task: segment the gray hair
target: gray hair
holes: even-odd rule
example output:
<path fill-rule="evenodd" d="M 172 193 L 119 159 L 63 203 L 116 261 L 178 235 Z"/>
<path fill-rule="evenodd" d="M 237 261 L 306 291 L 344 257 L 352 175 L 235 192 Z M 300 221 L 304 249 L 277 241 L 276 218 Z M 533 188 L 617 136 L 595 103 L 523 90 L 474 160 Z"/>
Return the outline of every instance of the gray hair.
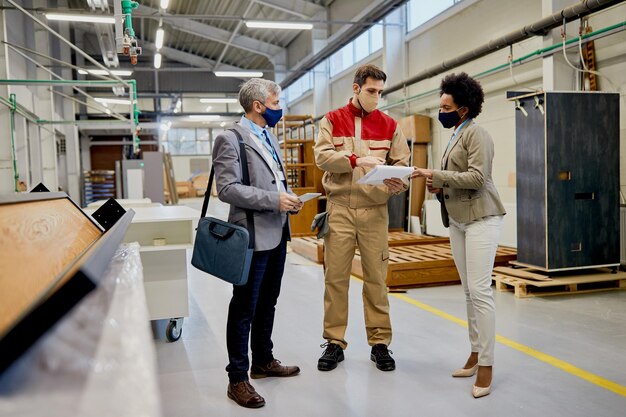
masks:
<path fill-rule="evenodd" d="M 260 78 L 251 78 L 242 85 L 239 92 L 239 102 L 246 113 L 252 110 L 253 101 L 258 101 L 264 104 L 271 93 L 275 93 L 277 96 L 280 95 L 281 87 L 275 82 Z"/>

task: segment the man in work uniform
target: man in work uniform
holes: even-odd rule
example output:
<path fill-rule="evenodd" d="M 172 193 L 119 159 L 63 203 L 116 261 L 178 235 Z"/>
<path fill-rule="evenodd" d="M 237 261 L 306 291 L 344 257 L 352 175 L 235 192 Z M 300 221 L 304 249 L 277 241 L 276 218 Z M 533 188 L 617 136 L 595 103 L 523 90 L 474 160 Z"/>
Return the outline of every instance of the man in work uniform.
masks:
<path fill-rule="evenodd" d="M 401 130 L 393 119 L 376 109 L 386 81 L 386 74 L 376 66 L 366 65 L 356 69 L 353 86 L 353 97 L 346 106 L 328 113 L 320 122 L 320 132 L 314 148 L 316 163 L 325 173 L 322 181 L 328 197 L 328 217 L 329 231 L 324 238 L 325 252 L 324 338 L 327 342 L 321 346 L 326 348 L 318 363 L 318 369 L 322 371 L 333 370 L 344 358 L 344 351 L 348 345 L 345 338 L 348 316 L 348 293 L 352 261 L 357 243 L 360 251 L 364 277 L 363 298 L 368 344 L 372 346 L 371 357 L 379 370 L 388 371 L 395 370 L 395 363 L 388 349 L 392 336 L 386 282 L 388 258 L 388 214 L 387 203 L 390 196 L 404 191 L 407 187 L 400 178 L 386 179 L 383 185 L 360 185 L 355 183 L 377 165 L 386 165 L 408 166 L 410 152 L 405 138 Z"/>

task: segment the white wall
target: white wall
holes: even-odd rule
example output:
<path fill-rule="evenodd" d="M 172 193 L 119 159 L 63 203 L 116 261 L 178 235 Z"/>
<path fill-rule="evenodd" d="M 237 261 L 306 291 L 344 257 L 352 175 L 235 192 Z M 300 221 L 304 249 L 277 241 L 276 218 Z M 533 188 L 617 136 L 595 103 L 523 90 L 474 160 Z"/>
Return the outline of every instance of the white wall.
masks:
<path fill-rule="evenodd" d="M 541 2 L 520 2 L 512 0 L 481 0 L 436 26 L 414 36 L 409 35 L 408 47 L 410 71 L 414 74 L 460 54 L 541 18 Z M 543 79 L 541 60 L 537 60 L 513 69 L 514 80 L 507 71 L 485 77 L 480 80 L 486 95 L 482 113 L 477 119 L 491 134 L 494 139 L 496 150 L 493 173 L 494 181 L 505 203 L 515 203 L 515 111 L 512 104 L 505 100 L 506 91 L 530 88 L 541 88 Z M 626 33 L 622 32 L 596 41 L 595 45 L 598 69 L 610 77 L 616 85 L 623 86 L 626 81 L 626 51 L 623 47 L 626 40 Z M 452 70 L 449 72 L 466 72 L 473 75 L 508 62 L 509 49 L 492 54 Z M 626 18 L 626 4 L 593 15 L 590 19 L 590 25 L 596 30 L 620 22 Z M 437 118 L 438 94 L 433 94 L 411 103 L 409 112 L 426 114 Z M 449 132 L 433 122 L 433 161 L 439 161 L 449 138 Z M 542 39 L 537 37 L 525 41 L 513 47 L 513 57 L 517 58 L 542 48 Z M 436 88 L 445 73 L 428 80 L 423 81 L 410 87 L 408 96 L 416 95 Z M 622 192 L 626 192 L 626 149 L 622 145 L 620 180 Z M 621 143 L 626 136 L 626 103 L 623 99 L 620 113 Z M 568 85 L 575 89 L 576 75 L 572 69 Z M 610 90 L 606 81 L 600 78 L 601 88 Z M 476 25 L 477 21 L 488 21 L 490 25 Z M 577 32 L 568 27 L 568 32 L 574 36 Z M 568 55 L 572 61 L 576 55 Z M 455 28 L 470 28 L 462 31 Z"/>
<path fill-rule="evenodd" d="M 172 155 L 172 164 L 174 169 L 175 181 L 188 181 L 193 174 L 190 168 L 190 159 L 205 159 L 209 161 L 209 168 L 210 166 L 211 156 L 207 155 L 195 155 L 191 156 L 181 155 Z"/>
<path fill-rule="evenodd" d="M 78 142 L 76 128 L 56 125 L 56 130 L 65 135 L 68 153 L 59 161 L 64 165 L 59 169 L 56 152 L 54 129 L 53 125 L 39 126 L 29 122 L 26 126 L 23 117 L 16 115 L 17 134 L 16 141 L 18 148 L 17 169 L 20 179 L 26 182 L 29 189 L 42 182 L 54 192 L 60 184 L 78 202 L 80 198 L 78 184 Z M 46 31 L 21 12 L 9 9 L 2 11 L 6 28 L 6 40 L 1 32 L 0 38 L 10 43 L 34 49 L 46 54 L 60 51 L 60 55 L 55 58 L 67 61 L 69 47 L 63 45 L 59 47 L 57 39 L 51 39 Z M 37 118 L 63 120 L 74 119 L 73 105 L 67 106 L 63 99 L 53 99 L 47 91 L 48 86 L 20 86 L 8 85 L 1 95 L 16 94 L 17 103 Z M 8 52 L 0 64 L 6 67 L 6 79 L 28 79 L 50 80 L 51 76 L 42 70 L 36 70 L 35 66 L 13 51 L 7 48 Z M 0 194 L 11 193 L 14 189 L 11 163 L 11 176 L 6 176 L 4 170 L 0 175 Z M 0 138 L 10 138 L 11 133 L 9 125 L 3 121 L 0 125 Z M 4 147 L 10 147 L 10 140 L 0 141 L 1 155 L 6 154 Z M 49 4 L 42 0 L 33 3 L 33 7 L 45 7 Z M 63 103 L 63 107 L 59 107 L 58 103 Z M 4 168 L 4 156 L 1 166 Z M 41 58 L 35 58 L 45 63 Z"/>
<path fill-rule="evenodd" d="M 306 93 L 296 100 L 289 104 L 288 110 L 288 114 L 295 115 L 306 115 L 308 114 L 313 115 L 314 106 L 313 97 L 314 99 L 313 93 Z"/>
<path fill-rule="evenodd" d="M 465 0 L 439 17 L 408 34 L 405 46 L 410 77 L 428 68 L 432 67 L 542 18 L 542 1 L 492 0 Z M 513 78 L 507 70 L 482 77 L 480 81 L 485 92 L 485 101 L 482 114 L 476 119 L 491 133 L 495 143 L 496 153 L 494 163 L 493 178 L 505 204 L 515 204 L 515 111 L 512 104 L 505 99 L 506 91 L 542 88 L 545 73 L 540 59 L 531 62 L 513 68 Z M 623 144 L 626 136 L 626 32 L 621 32 L 595 41 L 597 69 L 610 78 L 622 97 L 620 112 L 620 181 L 622 193 L 626 195 L 626 148 Z M 437 117 L 439 98 L 436 91 L 417 100 L 393 108 L 393 113 L 399 116 L 416 113 Z M 352 78 L 355 66 L 330 80 L 331 108 L 325 111 L 345 105 L 351 93 Z M 508 62 L 509 49 L 506 48 L 454 69 L 448 73 L 464 71 L 472 76 Z M 589 16 L 589 23 L 593 30 L 598 30 L 626 20 L 626 3 Z M 432 159 L 437 167 L 450 133 L 435 122 L 433 128 Z M 404 97 L 410 97 L 437 89 L 445 73 L 409 86 Z M 545 46 L 542 37 L 534 37 L 513 46 L 513 59 L 533 52 Z M 305 99 L 293 106 L 301 114 L 313 112 L 313 100 Z M 570 69 L 568 80 L 563 80 L 563 84 L 576 88 L 576 73 Z M 577 35 L 578 22 L 568 23 L 568 38 Z M 382 66 L 382 56 L 378 53 L 371 57 L 372 63 Z M 601 77 L 598 82 L 603 90 L 611 90 L 609 83 Z M 403 80 L 389 78 L 387 82 L 388 87 Z M 571 60 L 577 58 L 573 49 L 568 55 Z M 384 48 L 400 48 L 402 45 L 385 45 Z"/>

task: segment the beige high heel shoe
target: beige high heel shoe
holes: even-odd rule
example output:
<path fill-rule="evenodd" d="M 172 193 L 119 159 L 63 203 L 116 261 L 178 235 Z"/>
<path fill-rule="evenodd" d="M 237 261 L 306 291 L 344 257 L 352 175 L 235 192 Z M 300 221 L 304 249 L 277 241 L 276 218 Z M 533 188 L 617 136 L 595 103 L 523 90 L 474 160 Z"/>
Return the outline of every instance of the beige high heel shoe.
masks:
<path fill-rule="evenodd" d="M 472 367 L 467 369 L 463 368 L 457 370 L 452 373 L 452 377 L 471 377 L 477 372 L 479 365 L 477 364 Z"/>
<path fill-rule="evenodd" d="M 472 394 L 474 398 L 479 398 L 490 394 L 491 384 L 489 386 L 485 387 L 478 387 L 475 385 L 473 385 Z"/>

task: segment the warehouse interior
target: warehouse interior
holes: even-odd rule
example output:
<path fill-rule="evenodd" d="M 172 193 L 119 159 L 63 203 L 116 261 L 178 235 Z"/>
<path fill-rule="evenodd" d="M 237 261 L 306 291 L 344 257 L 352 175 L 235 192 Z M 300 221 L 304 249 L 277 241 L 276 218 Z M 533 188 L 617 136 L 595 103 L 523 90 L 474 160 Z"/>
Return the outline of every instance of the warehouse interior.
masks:
<path fill-rule="evenodd" d="M 245 415 L 462 416 L 620 416 L 626 406 L 626 148 L 626 5 L 623 0 L 137 0 L 0 0 L 0 317 L 0 416 L 241 416 Z M 440 203 L 421 177 L 407 181 L 408 190 L 389 199 L 389 265 L 387 282 L 396 371 L 380 372 L 372 363 L 363 320 L 363 269 L 358 251 L 351 269 L 346 358 L 333 372 L 319 372 L 317 362 L 324 349 L 324 243 L 310 227 L 315 216 L 327 209 L 327 197 L 313 151 L 324 115 L 345 106 L 353 95 L 354 71 L 366 63 L 380 67 L 388 76 L 377 109 L 396 120 L 408 143 L 410 166 L 439 170 L 452 134 L 439 123 L 441 78 L 464 71 L 479 82 L 484 92 L 482 111 L 475 121 L 493 137 L 492 179 L 506 211 L 496 253 L 492 287 L 497 321 L 492 393 L 483 398 L 472 398 L 472 380 L 449 376 L 468 358 L 467 321 L 462 285 L 451 253 L 449 229 L 441 222 Z M 227 221 L 230 208 L 209 186 L 215 140 L 246 113 L 237 99 L 243 82 L 258 77 L 278 83 L 283 117 L 273 129 L 294 194 L 322 193 L 289 218 L 291 231 L 272 339 L 277 360 L 301 368 L 295 378 L 267 378 L 250 381 L 267 403 L 257 410 L 244 409 L 227 397 L 227 319 L 233 286 L 190 265 L 205 194 L 211 195 L 207 215 Z"/>

